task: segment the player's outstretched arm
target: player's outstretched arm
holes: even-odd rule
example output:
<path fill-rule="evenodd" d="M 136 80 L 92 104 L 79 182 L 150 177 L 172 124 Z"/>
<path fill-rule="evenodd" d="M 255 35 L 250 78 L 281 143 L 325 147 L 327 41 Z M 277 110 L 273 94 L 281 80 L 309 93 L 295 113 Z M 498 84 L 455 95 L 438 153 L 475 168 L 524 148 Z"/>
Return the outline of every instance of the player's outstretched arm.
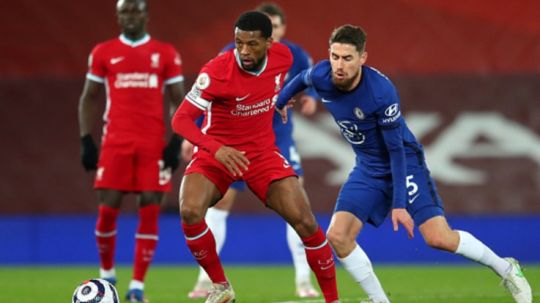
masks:
<path fill-rule="evenodd" d="M 304 70 L 296 76 L 283 88 L 278 97 L 276 104 L 276 109 L 281 116 L 283 123 L 286 123 L 288 118 L 287 115 L 287 108 L 292 107 L 295 101 L 293 98 L 296 94 L 304 90 L 308 87 L 306 83 L 304 83 L 304 79 L 309 70 Z"/>

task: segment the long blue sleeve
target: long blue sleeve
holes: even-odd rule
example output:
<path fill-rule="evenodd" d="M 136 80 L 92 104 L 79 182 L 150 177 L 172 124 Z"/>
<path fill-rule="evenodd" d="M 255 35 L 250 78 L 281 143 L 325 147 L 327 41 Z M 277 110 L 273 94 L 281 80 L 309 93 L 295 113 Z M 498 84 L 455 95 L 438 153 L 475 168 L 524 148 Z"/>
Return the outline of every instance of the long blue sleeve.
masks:
<path fill-rule="evenodd" d="M 306 69 L 300 73 L 290 81 L 288 83 L 282 90 L 279 95 L 278 99 L 275 106 L 279 109 L 283 109 L 283 107 L 287 104 L 289 100 L 293 97 L 299 92 L 305 90 L 308 86 L 305 81 L 309 74 L 310 69 Z"/>
<path fill-rule="evenodd" d="M 382 128 L 382 134 L 389 153 L 393 187 L 393 208 L 405 208 L 406 204 L 406 159 L 404 150 L 402 133 L 403 129 L 401 125 L 391 128 Z"/>

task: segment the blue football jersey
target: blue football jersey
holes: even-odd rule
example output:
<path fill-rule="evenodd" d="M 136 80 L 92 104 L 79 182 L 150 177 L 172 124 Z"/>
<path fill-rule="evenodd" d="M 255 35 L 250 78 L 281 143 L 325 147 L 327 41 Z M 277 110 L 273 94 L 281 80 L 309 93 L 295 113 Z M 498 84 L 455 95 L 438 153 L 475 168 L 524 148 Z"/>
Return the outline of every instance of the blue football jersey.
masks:
<path fill-rule="evenodd" d="M 309 87 L 313 87 L 321 98 L 324 105 L 332 115 L 343 136 L 350 144 L 356 155 L 356 165 L 361 167 L 364 172 L 370 176 L 383 177 L 392 176 L 393 194 L 393 208 L 405 208 L 406 192 L 406 169 L 423 164 L 423 149 L 407 126 L 401 112 L 400 102 L 396 88 L 387 77 L 375 69 L 367 66 L 363 66 L 361 80 L 358 86 L 349 92 L 340 91 L 333 85 L 331 66 L 328 59 L 320 62 L 311 69 L 305 70 L 295 77 L 280 93 L 276 106 L 281 109 L 297 92 Z"/>

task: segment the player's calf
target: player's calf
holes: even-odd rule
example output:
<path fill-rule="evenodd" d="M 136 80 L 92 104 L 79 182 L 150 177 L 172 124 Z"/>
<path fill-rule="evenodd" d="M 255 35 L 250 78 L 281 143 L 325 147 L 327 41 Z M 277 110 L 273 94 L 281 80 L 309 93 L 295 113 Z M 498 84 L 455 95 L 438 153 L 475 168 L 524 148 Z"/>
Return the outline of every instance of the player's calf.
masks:
<path fill-rule="evenodd" d="M 319 227 L 315 233 L 308 237 L 302 238 L 305 247 L 308 263 L 315 274 L 320 287 L 324 296 L 326 302 L 333 302 L 338 300 L 338 296 L 336 278 L 335 265 L 332 251 L 322 231 Z"/>

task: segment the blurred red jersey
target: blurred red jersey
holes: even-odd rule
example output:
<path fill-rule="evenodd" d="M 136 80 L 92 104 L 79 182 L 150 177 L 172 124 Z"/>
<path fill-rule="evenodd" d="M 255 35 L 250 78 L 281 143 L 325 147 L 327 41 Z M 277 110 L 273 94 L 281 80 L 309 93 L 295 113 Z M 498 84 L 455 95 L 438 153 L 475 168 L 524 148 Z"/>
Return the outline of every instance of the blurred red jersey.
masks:
<path fill-rule="evenodd" d="M 201 110 L 205 110 L 205 118 L 201 128 L 206 138 L 237 149 L 243 151 L 253 151 L 270 150 L 274 148 L 274 133 L 272 127 L 272 121 L 274 113 L 274 106 L 284 81 L 285 76 L 292 63 L 292 56 L 288 47 L 280 43 L 274 43 L 269 49 L 261 70 L 255 73 L 244 70 L 241 66 L 236 49 L 230 50 L 218 56 L 206 64 L 201 70 L 196 81 L 191 90 L 186 96 L 186 100 Z"/>
<path fill-rule="evenodd" d="M 103 132 L 105 145 L 108 140 L 132 135 L 138 137 L 162 139 L 165 133 L 165 127 L 163 119 L 163 97 L 164 85 L 183 81 L 180 56 L 172 45 L 151 39 L 149 35 L 140 40 L 133 42 L 121 35 L 119 38 L 110 40 L 99 44 L 94 48 L 89 58 L 89 70 L 86 78 L 106 85 L 107 103 L 104 115 L 105 126 Z"/>

